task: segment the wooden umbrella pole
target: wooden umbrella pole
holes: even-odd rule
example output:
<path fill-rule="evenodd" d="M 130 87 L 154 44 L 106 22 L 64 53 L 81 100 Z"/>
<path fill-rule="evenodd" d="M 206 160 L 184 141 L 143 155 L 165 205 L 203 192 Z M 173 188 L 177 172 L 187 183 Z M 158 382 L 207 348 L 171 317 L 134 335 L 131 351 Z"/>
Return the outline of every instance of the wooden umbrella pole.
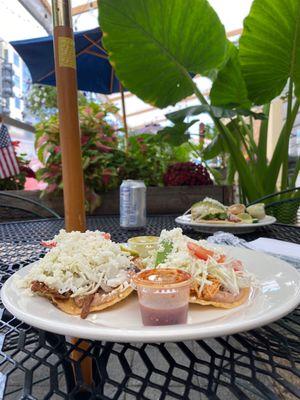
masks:
<path fill-rule="evenodd" d="M 60 138 L 62 157 L 63 189 L 64 193 L 65 226 L 67 231 L 77 230 L 81 231 L 85 231 L 86 227 L 85 221 L 84 190 L 81 151 L 80 131 L 78 113 L 76 62 L 74 41 L 72 25 L 72 20 L 69 0 L 52 0 L 54 41 L 55 69 L 58 102 L 59 116 Z"/>
<path fill-rule="evenodd" d="M 125 135 L 125 151 L 127 154 L 128 148 L 128 128 L 127 123 L 126 110 L 125 103 L 124 90 L 122 85 L 120 83 L 120 88 L 122 104 L 122 108 L 123 120 Z"/>
<path fill-rule="evenodd" d="M 68 232 L 75 230 L 84 232 L 86 228 L 84 200 L 84 188 L 81 149 L 81 143 L 78 110 L 77 86 L 75 49 L 70 4 L 70 0 L 52 0 L 53 20 L 53 30 L 55 62 L 55 69 L 59 115 L 60 141 L 62 160 L 65 222 L 65 227 Z M 92 384 L 92 363 L 90 358 L 85 357 L 80 365 L 82 372 L 84 383 L 88 384 Z M 80 350 L 72 352 L 72 358 L 76 361 L 84 356 Z M 78 346 L 82 351 L 86 350 L 88 346 L 87 342 L 82 341 Z M 72 343 L 76 344 L 78 339 L 73 338 Z"/>

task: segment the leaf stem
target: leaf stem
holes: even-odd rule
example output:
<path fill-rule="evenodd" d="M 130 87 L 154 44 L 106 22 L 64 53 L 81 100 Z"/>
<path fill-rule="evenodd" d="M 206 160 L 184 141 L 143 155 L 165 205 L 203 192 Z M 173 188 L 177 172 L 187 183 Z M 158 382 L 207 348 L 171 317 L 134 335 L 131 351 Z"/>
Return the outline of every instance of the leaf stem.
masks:
<path fill-rule="evenodd" d="M 240 148 L 237 147 L 236 141 L 232 133 L 229 128 L 224 125 L 221 120 L 216 117 L 212 111 L 209 104 L 187 71 L 185 69 L 181 70 L 189 81 L 195 94 L 199 100 L 201 104 L 208 105 L 209 109 L 209 114 L 214 122 L 218 130 L 223 136 L 227 144 L 229 151 L 236 166 L 237 170 L 239 174 L 239 180 L 243 187 L 243 195 L 248 198 L 249 201 L 253 201 L 261 195 L 261 194 L 254 177 L 246 161 Z"/>
<path fill-rule="evenodd" d="M 257 145 L 254 140 L 253 133 L 253 119 L 250 115 L 250 130 L 249 128 L 243 117 L 239 116 L 238 117 L 239 121 L 241 121 L 243 128 L 249 139 L 249 142 L 251 149 L 252 154 L 255 154 L 257 151 Z"/>
<path fill-rule="evenodd" d="M 248 134 L 245 122 L 244 121 L 240 116 L 237 116 L 238 121 L 242 126 L 242 130 L 243 128 L 245 132 L 245 136 L 243 134 L 239 128 L 238 123 L 237 126 L 237 132 L 238 132 L 242 142 L 248 155 L 249 159 L 253 164 L 254 162 L 254 155 L 252 149 L 248 145 L 245 138 L 246 135 Z"/>
<path fill-rule="evenodd" d="M 272 156 L 272 158 L 267 169 L 267 174 L 266 172 L 264 183 L 265 187 L 265 191 L 267 194 L 272 193 L 276 190 L 276 185 L 279 172 L 283 161 L 282 161 L 284 156 L 283 151 L 284 142 L 285 136 L 284 138 L 284 133 L 287 129 L 287 125 L 288 121 L 286 121 L 282 129 L 276 144 L 276 146 Z M 293 126 L 299 110 L 300 104 L 298 100 L 296 99 L 295 103 L 294 103 L 289 121 L 289 124 Z"/>
<path fill-rule="evenodd" d="M 296 186 L 296 182 L 300 171 L 300 159 L 299 157 L 296 163 L 295 169 L 291 178 L 291 181 L 289 186 L 291 187 L 289 188 L 294 188 Z"/>
<path fill-rule="evenodd" d="M 291 118 L 293 102 L 293 82 L 291 78 L 290 77 L 289 84 L 288 97 L 287 112 L 286 119 L 285 130 L 283 134 L 284 136 L 283 151 L 282 173 L 281 180 L 281 191 L 286 189 L 288 185 L 288 159 L 289 153 L 288 155 L 289 145 L 289 140 L 292 128 L 293 128 L 293 123 L 291 122 Z"/>
<path fill-rule="evenodd" d="M 267 119 L 262 121 L 260 126 L 259 133 L 259 137 L 257 149 L 257 163 L 258 169 L 262 175 L 266 175 L 265 174 L 267 170 L 267 149 L 268 129 L 268 125 L 270 110 L 270 103 L 269 103 L 263 106 L 263 112 L 267 117 Z"/>

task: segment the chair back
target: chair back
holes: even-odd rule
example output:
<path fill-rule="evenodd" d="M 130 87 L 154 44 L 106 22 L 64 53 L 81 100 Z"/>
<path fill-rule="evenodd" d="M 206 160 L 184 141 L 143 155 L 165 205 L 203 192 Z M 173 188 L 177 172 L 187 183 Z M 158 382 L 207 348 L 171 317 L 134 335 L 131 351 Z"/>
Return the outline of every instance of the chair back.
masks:
<path fill-rule="evenodd" d="M 296 188 L 286 190 L 281 192 L 274 193 L 256 200 L 249 205 L 260 203 L 265 203 L 265 207 L 267 215 L 272 215 L 276 218 L 279 223 L 294 225 L 300 225 L 300 187 L 294 187 Z"/>
<path fill-rule="evenodd" d="M 31 199 L 22 196 L 14 193 L 10 193 L 10 191 L 0 191 L 0 222 L 3 222 L 17 220 L 35 219 L 56 218 L 60 218 L 60 215 L 53 210 L 46 206 L 41 202 Z"/>

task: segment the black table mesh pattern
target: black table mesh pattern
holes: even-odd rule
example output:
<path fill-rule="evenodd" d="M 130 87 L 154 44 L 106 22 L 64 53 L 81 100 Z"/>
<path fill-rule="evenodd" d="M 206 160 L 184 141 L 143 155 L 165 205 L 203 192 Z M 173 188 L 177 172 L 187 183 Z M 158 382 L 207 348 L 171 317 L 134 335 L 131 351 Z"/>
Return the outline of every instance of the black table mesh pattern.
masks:
<path fill-rule="evenodd" d="M 85 341 L 85 350 L 81 349 L 80 342 L 75 345 L 67 338 L 33 328 L 15 318 L 5 310 L 2 310 L 0 326 L 0 399 L 140 399 L 145 400 L 182 399 L 200 400 L 205 399 L 227 400 L 244 399 L 300 399 L 300 308 L 273 324 L 252 331 L 214 339 L 176 343 L 138 344 L 125 344 L 105 342 Z M 44 253 L 39 244 L 41 240 L 51 239 L 63 226 L 63 220 L 49 220 L 4 224 L 0 224 L 0 256 L 1 285 L 16 270 L 40 258 Z M 121 230 L 117 217 L 95 217 L 88 220 L 89 229 L 98 229 L 110 232 L 114 240 L 125 241 L 128 237 L 136 235 L 136 231 Z M 250 240 L 262 235 L 299 243 L 299 228 L 276 225 L 244 237 Z M 149 219 L 147 229 L 138 233 L 157 235 L 162 228 L 170 229 L 175 226 L 173 216 L 156 216 Z M 90 360 L 93 366 L 92 385 L 85 385 L 80 368 L 84 360 Z M 187 231 L 189 235 L 199 239 L 200 234 Z M 74 361 L 74 350 L 77 350 L 78 360 Z"/>

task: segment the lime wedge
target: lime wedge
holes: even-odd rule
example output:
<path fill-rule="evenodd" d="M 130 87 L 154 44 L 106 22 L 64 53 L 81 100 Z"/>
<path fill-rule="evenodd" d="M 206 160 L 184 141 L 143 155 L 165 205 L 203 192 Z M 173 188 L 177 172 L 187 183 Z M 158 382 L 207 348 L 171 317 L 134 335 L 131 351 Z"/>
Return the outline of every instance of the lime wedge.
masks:
<path fill-rule="evenodd" d="M 252 223 L 253 221 L 253 219 L 250 214 L 246 213 L 241 213 L 237 215 L 235 215 L 239 218 L 244 222 L 247 223 Z"/>

